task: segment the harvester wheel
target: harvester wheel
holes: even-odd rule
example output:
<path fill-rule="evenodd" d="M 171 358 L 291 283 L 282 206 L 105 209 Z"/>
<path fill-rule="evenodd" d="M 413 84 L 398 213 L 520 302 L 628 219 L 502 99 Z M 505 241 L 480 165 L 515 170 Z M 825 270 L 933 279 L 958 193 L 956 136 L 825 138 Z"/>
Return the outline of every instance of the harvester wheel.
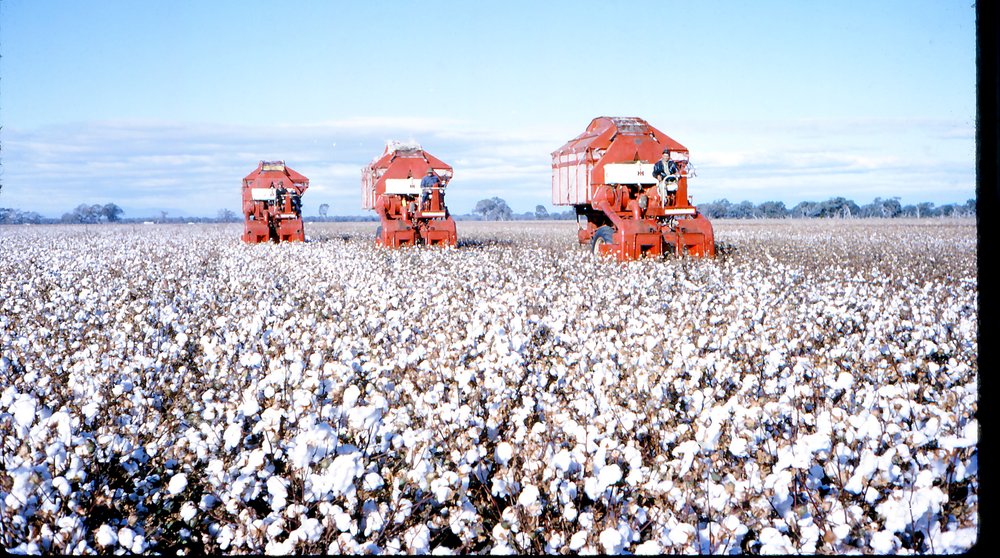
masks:
<path fill-rule="evenodd" d="M 380 225 L 376 227 L 375 236 L 376 241 L 377 241 L 381 238 L 382 234 L 382 226 Z"/>
<path fill-rule="evenodd" d="M 606 225 L 598 228 L 595 232 L 591 240 L 591 252 L 597 255 L 600 255 L 600 246 L 606 244 L 612 244 L 614 232 L 611 227 Z"/>

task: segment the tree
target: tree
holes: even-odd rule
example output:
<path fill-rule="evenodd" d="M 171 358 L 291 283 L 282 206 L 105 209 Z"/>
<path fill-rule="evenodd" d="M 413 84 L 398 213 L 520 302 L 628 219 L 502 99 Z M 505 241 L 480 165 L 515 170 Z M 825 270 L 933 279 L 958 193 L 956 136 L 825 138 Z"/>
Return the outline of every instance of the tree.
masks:
<path fill-rule="evenodd" d="M 492 215 L 493 220 L 506 221 L 511 219 L 513 215 L 513 212 L 507 204 L 505 200 L 495 197 L 493 198 L 494 204 L 494 209 Z"/>
<path fill-rule="evenodd" d="M 727 218 L 731 205 L 727 198 L 708 203 L 699 205 L 698 210 L 709 219 L 716 218 Z"/>
<path fill-rule="evenodd" d="M 537 205 L 535 211 L 535 219 L 540 220 L 544 220 L 550 218 L 547 209 L 542 205 Z"/>
<path fill-rule="evenodd" d="M 100 213 L 103 208 L 99 205 L 94 205 L 80 204 L 70 213 L 62 215 L 62 222 L 85 224 L 90 224 L 97 223 L 100 217 Z"/>
<path fill-rule="evenodd" d="M 480 214 L 484 220 L 494 211 L 496 205 L 494 201 L 489 199 L 484 199 L 477 202 L 475 207 L 474 212 Z"/>
<path fill-rule="evenodd" d="M 788 211 L 783 202 L 777 201 L 766 201 L 761 204 L 758 209 L 758 213 L 765 218 L 784 218 L 788 216 Z"/>
<path fill-rule="evenodd" d="M 36 212 L 25 212 L 17 209 L 9 208 L 0 208 L 0 224 L 38 224 L 43 222 L 44 218 Z"/>
<path fill-rule="evenodd" d="M 474 212 L 482 215 L 484 220 L 497 220 L 504 221 L 511 220 L 513 216 L 513 212 L 507 204 L 505 200 L 494 196 L 493 198 L 480 200 L 476 206 Z"/>
<path fill-rule="evenodd" d="M 741 219 L 755 218 L 759 216 L 756 211 L 752 203 L 748 201 L 744 201 L 732 206 L 729 211 L 727 217 Z"/>
<path fill-rule="evenodd" d="M 816 202 L 804 201 L 793 207 L 790 211 L 791 217 L 814 217 L 816 213 L 816 208 L 818 204 Z"/>
<path fill-rule="evenodd" d="M 220 209 L 218 212 L 218 221 L 225 223 L 237 222 L 236 214 L 232 210 L 228 209 Z"/>
<path fill-rule="evenodd" d="M 324 203 L 319 206 L 318 211 L 320 217 L 326 217 L 328 213 L 329 208 L 329 204 L 325 203 Z"/>
<path fill-rule="evenodd" d="M 101 208 L 100 213 L 108 222 L 118 222 L 125 211 L 114 203 L 107 203 Z"/>
<path fill-rule="evenodd" d="M 857 217 L 861 212 L 860 208 L 854 202 L 842 197 L 836 197 L 817 204 L 814 217 Z"/>

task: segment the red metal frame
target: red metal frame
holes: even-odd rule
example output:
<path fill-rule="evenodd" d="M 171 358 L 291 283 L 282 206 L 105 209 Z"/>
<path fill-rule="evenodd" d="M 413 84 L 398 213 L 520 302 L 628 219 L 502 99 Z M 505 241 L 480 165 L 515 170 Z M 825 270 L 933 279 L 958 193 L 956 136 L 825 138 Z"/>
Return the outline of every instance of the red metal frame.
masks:
<path fill-rule="evenodd" d="M 283 161 L 260 161 L 257 168 L 243 179 L 242 188 L 242 196 L 245 225 L 241 238 L 244 242 L 251 243 L 291 241 L 305 241 L 303 222 L 301 214 L 301 197 L 309 185 L 309 179 L 285 165 Z"/>
<path fill-rule="evenodd" d="M 383 153 L 362 170 L 362 208 L 375 210 L 380 218 L 381 224 L 376 234 L 376 243 L 383 246 L 396 247 L 419 244 L 449 246 L 457 245 L 456 226 L 444 202 L 444 192 L 453 174 L 452 167 L 423 150 L 419 145 L 390 142 Z M 430 190 L 424 202 L 419 184 L 429 169 L 439 178 L 440 185 Z"/>
<path fill-rule="evenodd" d="M 590 242 L 595 253 L 613 254 L 621 261 L 668 254 L 707 257 L 715 256 L 714 233 L 711 224 L 690 201 L 688 194 L 688 149 L 642 119 L 633 117 L 598 117 L 593 120 L 585 131 L 552 153 L 552 170 L 553 204 L 558 205 L 573 205 L 581 222 L 578 238 L 581 244 Z M 669 148 L 680 168 L 676 192 L 663 198 L 651 176 L 651 166 L 660 159 L 664 148 Z M 612 173 L 615 179 L 605 180 Z"/>

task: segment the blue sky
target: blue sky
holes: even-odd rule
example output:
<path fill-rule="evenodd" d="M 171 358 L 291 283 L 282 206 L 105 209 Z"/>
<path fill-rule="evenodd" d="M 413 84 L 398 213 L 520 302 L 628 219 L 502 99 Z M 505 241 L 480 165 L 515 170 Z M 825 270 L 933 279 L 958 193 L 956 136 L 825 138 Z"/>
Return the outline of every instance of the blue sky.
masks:
<path fill-rule="evenodd" d="M 415 141 L 456 168 L 447 199 L 454 213 L 467 213 L 482 198 L 500 196 L 518 213 L 551 203 L 551 152 L 582 131 L 597 115 L 639 116 L 688 147 L 699 174 L 689 185 L 695 202 L 779 200 L 789 205 L 843 196 L 864 204 L 876 197 L 900 197 L 902 202 L 962 203 L 975 196 L 976 118 L 975 8 L 971 1 L 558 1 L 208 1 L 176 0 L 112 1 L 0 0 L 0 139 L 3 143 L 0 205 L 57 217 L 82 203 L 118 203 L 129 217 L 159 215 L 214 216 L 223 207 L 239 212 L 239 182 L 262 159 L 281 159 L 312 181 L 303 199 L 307 216 L 327 202 L 333 215 L 361 215 L 360 170 L 392 140 Z"/>

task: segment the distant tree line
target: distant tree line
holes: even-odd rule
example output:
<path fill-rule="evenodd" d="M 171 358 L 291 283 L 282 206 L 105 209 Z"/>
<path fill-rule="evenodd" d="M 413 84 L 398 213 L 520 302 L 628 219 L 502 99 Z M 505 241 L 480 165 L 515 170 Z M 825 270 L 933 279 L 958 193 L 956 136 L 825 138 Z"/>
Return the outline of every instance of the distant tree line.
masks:
<path fill-rule="evenodd" d="M 903 218 L 958 217 L 974 216 L 976 212 L 976 200 L 970 199 L 963 204 L 947 204 L 936 207 L 933 203 L 925 202 L 913 205 L 902 205 L 897 197 L 885 199 L 876 197 L 870 204 L 861 205 L 842 197 L 836 197 L 820 202 L 804 201 L 789 209 L 781 201 L 767 201 L 756 205 L 748 201 L 733 203 L 725 199 L 697 205 L 698 210 L 710 219 L 812 218 Z M 518 214 L 511 212 L 505 201 L 499 198 L 478 201 L 474 214 L 481 220 L 573 220 L 577 217 L 574 209 L 551 213 L 542 205 L 537 206 L 535 211 Z"/>
<path fill-rule="evenodd" d="M 84 204 L 79 205 L 72 211 L 64 214 L 59 219 L 46 218 L 35 212 L 21 210 L 9 208 L 0 208 L 0 224 L 41 224 L 64 223 L 81 224 L 112 223 L 121 221 L 124 211 L 114 203 L 108 203 L 103 205 L 97 204 L 90 205 Z"/>
<path fill-rule="evenodd" d="M 976 203 L 974 199 L 967 200 L 966 204 L 947 204 L 936 207 L 933 203 L 925 202 L 914 205 L 902 205 L 897 197 L 885 199 L 876 197 L 871 203 L 860 206 L 854 202 L 842 197 L 835 197 L 822 202 L 804 201 L 789 209 L 780 201 L 769 201 L 756 205 L 746 201 L 734 204 L 725 199 L 698 205 L 698 210 L 709 218 L 753 219 L 758 218 L 897 218 L 953 217 L 972 216 L 976 214 Z"/>
<path fill-rule="evenodd" d="M 781 201 L 767 201 L 756 205 L 748 201 L 736 203 L 723 199 L 697 205 L 699 211 L 711 219 L 814 218 L 900 218 L 967 217 L 976 215 L 976 200 L 970 199 L 963 204 L 947 204 L 940 206 L 927 202 L 911 205 L 902 205 L 898 198 L 875 198 L 870 204 L 860 205 L 841 196 L 820 202 L 804 201 L 789 209 Z M 88 205 L 82 204 L 59 218 L 46 218 L 36 212 L 0 207 L 0 224 L 59 224 L 134 223 L 150 222 L 163 223 L 236 223 L 242 221 L 243 216 L 228 209 L 220 209 L 215 217 L 172 217 L 165 211 L 160 211 L 157 217 L 125 218 L 123 209 L 113 203 Z M 512 221 L 535 220 L 576 220 L 574 208 L 559 212 L 550 212 L 541 204 L 532 212 L 514 213 L 505 200 L 494 197 L 478 201 L 472 214 L 453 215 L 458 220 Z M 306 222 L 344 222 L 377 221 L 377 215 L 328 216 L 329 204 L 320 204 L 318 216 L 303 216 Z"/>

